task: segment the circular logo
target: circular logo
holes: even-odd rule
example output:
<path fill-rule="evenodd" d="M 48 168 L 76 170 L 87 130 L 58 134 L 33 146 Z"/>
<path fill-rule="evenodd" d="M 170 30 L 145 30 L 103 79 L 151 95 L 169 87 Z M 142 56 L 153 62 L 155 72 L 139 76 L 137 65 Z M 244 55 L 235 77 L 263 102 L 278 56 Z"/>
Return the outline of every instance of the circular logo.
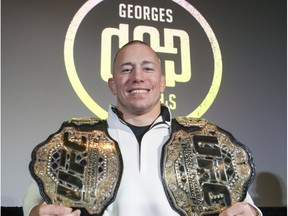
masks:
<path fill-rule="evenodd" d="M 71 22 L 67 31 L 64 46 L 64 58 L 66 70 L 69 80 L 73 88 L 78 96 L 85 105 L 91 111 L 97 116 L 104 119 L 107 118 L 107 111 L 100 106 L 89 94 L 84 87 L 81 82 L 76 69 L 74 58 L 74 44 L 76 35 L 79 27 L 81 23 L 87 14 L 96 6 L 104 0 L 89 0 L 79 9 L 73 18 Z M 195 9 L 192 5 L 187 2 L 183 0 L 171 0 L 176 3 L 183 8 L 194 17 L 204 31 L 209 41 L 211 47 L 214 60 L 214 71 L 212 80 L 211 85 L 206 95 L 199 105 L 186 116 L 198 118 L 202 116 L 210 107 L 214 101 L 218 93 L 220 86 L 222 78 L 222 58 L 220 48 L 218 42 L 214 33 L 212 29 L 208 23 L 198 10 Z"/>

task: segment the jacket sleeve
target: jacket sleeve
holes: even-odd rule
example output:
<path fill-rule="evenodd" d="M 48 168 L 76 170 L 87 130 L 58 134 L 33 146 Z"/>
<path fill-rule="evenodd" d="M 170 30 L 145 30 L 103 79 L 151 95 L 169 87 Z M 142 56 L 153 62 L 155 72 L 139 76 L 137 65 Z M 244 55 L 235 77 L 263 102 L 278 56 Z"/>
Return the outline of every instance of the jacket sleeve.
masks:
<path fill-rule="evenodd" d="M 23 212 L 24 216 L 29 216 L 30 212 L 32 209 L 34 207 L 38 205 L 44 201 L 41 196 L 39 190 L 38 186 L 34 180 L 29 186 L 25 194 L 23 202 Z"/>
<path fill-rule="evenodd" d="M 244 201 L 247 202 L 255 208 L 258 212 L 258 216 L 263 216 L 261 211 L 254 203 L 249 193 L 247 193 L 247 195 Z"/>

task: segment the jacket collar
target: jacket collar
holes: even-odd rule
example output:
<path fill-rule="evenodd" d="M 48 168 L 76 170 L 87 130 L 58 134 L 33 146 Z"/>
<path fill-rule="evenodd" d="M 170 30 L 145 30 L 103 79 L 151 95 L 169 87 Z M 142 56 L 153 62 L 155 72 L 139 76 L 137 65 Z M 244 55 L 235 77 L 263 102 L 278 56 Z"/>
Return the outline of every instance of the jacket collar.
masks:
<path fill-rule="evenodd" d="M 152 122 L 151 128 L 156 126 L 160 124 L 165 124 L 169 126 L 170 128 L 171 124 L 172 118 L 171 112 L 169 108 L 169 107 L 164 104 L 161 104 L 161 112 L 158 118 L 157 117 L 153 123 Z M 120 122 L 125 125 L 127 125 L 127 123 L 123 120 L 120 117 L 119 112 L 116 106 L 111 104 L 110 103 L 109 110 L 109 117 L 115 116 L 114 117 L 114 118 L 117 117 Z"/>

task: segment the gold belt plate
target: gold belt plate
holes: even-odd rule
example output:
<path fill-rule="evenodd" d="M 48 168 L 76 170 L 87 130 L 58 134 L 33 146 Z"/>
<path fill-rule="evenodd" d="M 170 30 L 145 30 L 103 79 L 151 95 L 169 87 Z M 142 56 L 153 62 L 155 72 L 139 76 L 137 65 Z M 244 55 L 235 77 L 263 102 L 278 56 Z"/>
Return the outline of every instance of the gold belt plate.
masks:
<path fill-rule="evenodd" d="M 161 169 L 164 187 L 170 203 L 175 210 L 181 215 L 186 216 L 197 216 L 218 214 L 227 207 L 235 203 L 245 199 L 247 191 L 255 176 L 255 168 L 252 160 L 252 156 L 248 148 L 239 142 L 228 132 L 209 122 L 204 119 L 195 119 L 182 117 L 175 120 L 172 124 L 172 134 L 170 138 L 163 148 L 161 161 L 162 165 Z"/>
<path fill-rule="evenodd" d="M 94 119 L 73 119 L 70 121 L 64 122 L 59 131 L 51 135 L 47 140 L 35 147 L 32 153 L 32 159 L 30 163 L 30 172 L 37 183 L 39 187 L 41 196 L 48 203 L 67 206 L 75 208 L 82 208 L 90 214 L 95 216 L 102 215 L 105 209 L 115 198 L 121 178 L 123 167 L 122 159 L 117 142 L 111 139 L 108 135 L 106 121 Z"/>

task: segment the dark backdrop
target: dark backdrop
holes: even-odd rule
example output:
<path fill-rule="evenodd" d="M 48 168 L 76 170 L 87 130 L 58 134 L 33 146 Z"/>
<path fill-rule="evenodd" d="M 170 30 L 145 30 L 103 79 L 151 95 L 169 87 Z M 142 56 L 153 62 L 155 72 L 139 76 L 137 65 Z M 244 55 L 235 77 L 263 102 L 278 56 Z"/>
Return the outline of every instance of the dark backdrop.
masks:
<path fill-rule="evenodd" d="M 287 5 L 285 0 L 251 0 L 233 1 L 215 0 L 199 1 L 189 0 L 188 2 L 200 12 L 210 25 L 216 36 L 221 49 L 223 64 L 223 75 L 220 90 L 210 109 L 202 116 L 229 131 L 240 141 L 248 146 L 253 153 L 257 172 L 256 178 L 249 192 L 258 206 L 286 206 L 287 176 L 287 132 L 286 73 L 287 69 L 286 38 L 287 21 L 286 17 Z M 68 80 L 64 63 L 63 50 L 66 31 L 74 15 L 86 1 L 81 0 L 3 0 L 1 8 L 1 53 L 1 116 L 1 198 L 2 206 L 21 206 L 24 193 L 31 180 L 28 168 L 31 152 L 34 146 L 43 141 L 52 133 L 58 130 L 62 122 L 73 117 L 90 117 L 94 115 L 79 99 Z M 100 60 L 93 52 L 99 49 L 100 39 L 93 37 L 99 26 L 117 22 L 117 14 L 111 14 L 108 5 L 114 1 L 108 0 L 97 8 L 98 13 L 89 15 L 81 27 L 75 43 L 75 56 L 78 68 L 89 92 L 106 108 L 113 99 L 105 85 L 88 72 L 100 65 L 94 63 Z M 198 67 L 194 75 L 201 80 L 211 80 L 211 74 L 200 73 L 201 69 L 209 71 L 214 64 L 203 30 L 197 26 L 195 19 L 174 3 L 168 1 L 157 2 L 163 7 L 175 7 L 175 11 L 183 12 L 183 18 L 177 15 L 179 29 L 186 28 L 191 38 L 191 51 L 194 65 Z M 172 111 L 174 115 L 185 115 L 197 105 L 206 93 L 208 84 L 203 81 L 190 87 L 178 85 L 172 92 L 178 93 L 177 109 Z M 174 24 L 156 22 L 155 25 L 167 25 L 170 29 Z M 140 5 L 147 1 L 133 1 Z M 107 7 L 101 13 L 100 6 Z M 133 22 L 133 20 L 119 20 L 123 22 Z M 153 5 L 153 0 L 146 3 Z M 191 23 L 195 28 L 188 28 Z M 103 85 L 100 89 L 94 88 Z"/>

